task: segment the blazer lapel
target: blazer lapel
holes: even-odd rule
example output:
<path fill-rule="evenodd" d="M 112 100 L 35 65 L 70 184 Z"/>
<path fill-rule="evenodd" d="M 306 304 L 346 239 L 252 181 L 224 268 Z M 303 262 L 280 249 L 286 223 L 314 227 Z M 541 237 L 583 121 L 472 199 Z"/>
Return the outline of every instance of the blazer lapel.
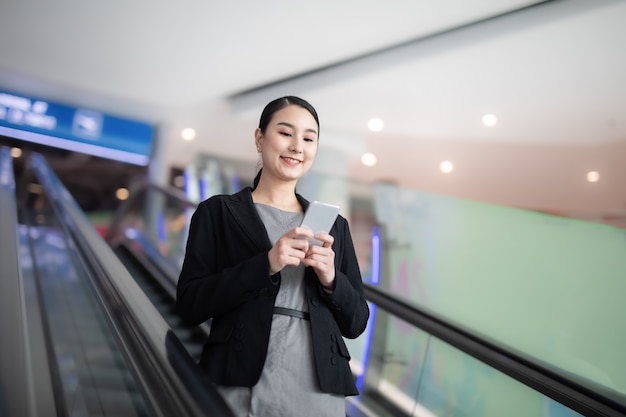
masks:
<path fill-rule="evenodd" d="M 225 205 L 235 221 L 239 225 L 243 232 L 255 245 L 261 251 L 267 250 L 272 247 L 270 241 L 263 223 L 255 209 L 251 194 L 251 189 L 248 187 L 241 191 L 232 195 L 231 197 L 225 200 Z"/>

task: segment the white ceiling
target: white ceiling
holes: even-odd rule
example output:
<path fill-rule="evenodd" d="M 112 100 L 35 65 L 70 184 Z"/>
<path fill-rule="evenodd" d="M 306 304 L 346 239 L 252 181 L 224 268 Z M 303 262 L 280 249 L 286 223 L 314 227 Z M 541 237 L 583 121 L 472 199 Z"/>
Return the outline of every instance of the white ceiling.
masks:
<path fill-rule="evenodd" d="M 342 155 L 348 176 L 364 181 L 387 180 L 409 187 L 516 206 L 565 211 L 618 211 L 626 209 L 626 46 L 626 0 L 566 0 L 545 2 L 513 0 L 391 0 L 299 2 L 295 0 L 150 2 L 113 0 L 108 2 L 4 0 L 0 3 L 0 88 L 147 121 L 159 126 L 159 139 L 167 143 L 167 163 L 183 167 L 199 152 L 256 161 L 252 134 L 264 103 L 283 94 L 297 94 L 310 101 L 320 113 L 322 149 Z M 380 163 L 374 168 L 363 167 L 358 160 L 363 151 L 375 152 Z M 368 132 L 366 125 L 370 117 L 383 118 L 386 129 L 379 133 Z M 194 142 L 182 142 L 179 132 L 186 127 L 195 127 L 199 135 Z M 479 121 L 484 113 L 496 113 L 499 124 L 487 129 Z M 440 174 L 437 164 L 445 158 L 456 164 L 452 175 Z M 601 181 L 590 188 L 583 176 L 591 169 L 600 171 Z"/>

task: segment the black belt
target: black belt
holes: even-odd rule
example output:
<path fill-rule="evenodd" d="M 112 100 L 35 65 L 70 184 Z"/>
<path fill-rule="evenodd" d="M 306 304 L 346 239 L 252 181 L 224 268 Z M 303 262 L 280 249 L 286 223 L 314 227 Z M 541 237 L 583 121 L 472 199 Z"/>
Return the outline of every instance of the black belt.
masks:
<path fill-rule="evenodd" d="M 283 315 L 294 317 L 310 321 L 310 316 L 308 312 L 304 312 L 302 311 L 289 308 L 279 307 L 275 306 L 273 309 L 274 314 L 278 314 Z"/>

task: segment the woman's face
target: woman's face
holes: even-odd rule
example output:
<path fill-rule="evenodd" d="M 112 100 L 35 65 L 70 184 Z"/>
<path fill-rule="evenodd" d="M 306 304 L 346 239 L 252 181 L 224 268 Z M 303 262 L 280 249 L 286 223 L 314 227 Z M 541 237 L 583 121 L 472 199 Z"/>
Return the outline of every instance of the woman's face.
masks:
<path fill-rule="evenodd" d="M 255 132 L 255 139 L 257 150 L 261 153 L 263 170 L 263 176 L 269 175 L 275 179 L 286 181 L 295 181 L 307 172 L 311 166 L 316 154 L 318 145 L 318 126 L 313 116 L 305 109 L 296 105 L 291 105 L 275 112 L 263 134 L 258 127 Z"/>

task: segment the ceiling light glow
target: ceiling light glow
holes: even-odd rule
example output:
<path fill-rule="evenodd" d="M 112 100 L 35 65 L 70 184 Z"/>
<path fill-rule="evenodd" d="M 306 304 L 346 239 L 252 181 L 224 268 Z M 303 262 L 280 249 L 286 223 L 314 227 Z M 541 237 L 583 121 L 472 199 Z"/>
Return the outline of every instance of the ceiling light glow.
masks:
<path fill-rule="evenodd" d="M 377 163 L 377 157 L 372 153 L 366 152 L 368 153 L 364 153 L 361 157 L 361 160 L 362 164 L 368 167 L 372 167 L 376 165 Z"/>
<path fill-rule="evenodd" d="M 182 139 L 188 141 L 195 139 L 196 135 L 196 131 L 192 128 L 186 128 L 182 130 L 181 135 Z"/>
<path fill-rule="evenodd" d="M 442 172 L 447 174 L 453 171 L 454 167 L 453 163 L 449 161 L 446 160 L 441 162 L 439 167 L 440 167 L 441 172 Z"/>
<path fill-rule="evenodd" d="M 129 198 L 129 190 L 126 188 L 120 188 L 118 189 L 117 189 L 115 194 L 118 199 L 119 200 L 123 201 Z"/>
<path fill-rule="evenodd" d="M 174 177 L 173 182 L 174 185 L 179 188 L 183 188 L 184 186 L 184 177 L 181 175 L 177 175 L 179 176 Z"/>
<path fill-rule="evenodd" d="M 587 173 L 587 181 L 590 182 L 598 182 L 600 177 L 598 172 L 594 171 L 591 171 Z"/>
<path fill-rule="evenodd" d="M 496 125 L 497 123 L 497 117 L 493 114 L 485 114 L 484 116 L 483 114 L 482 121 L 483 125 L 487 127 L 492 127 Z"/>
<path fill-rule="evenodd" d="M 368 127 L 371 131 L 375 132 L 379 132 L 383 130 L 384 128 L 384 122 L 382 119 L 378 118 L 373 118 L 368 121 Z"/>

